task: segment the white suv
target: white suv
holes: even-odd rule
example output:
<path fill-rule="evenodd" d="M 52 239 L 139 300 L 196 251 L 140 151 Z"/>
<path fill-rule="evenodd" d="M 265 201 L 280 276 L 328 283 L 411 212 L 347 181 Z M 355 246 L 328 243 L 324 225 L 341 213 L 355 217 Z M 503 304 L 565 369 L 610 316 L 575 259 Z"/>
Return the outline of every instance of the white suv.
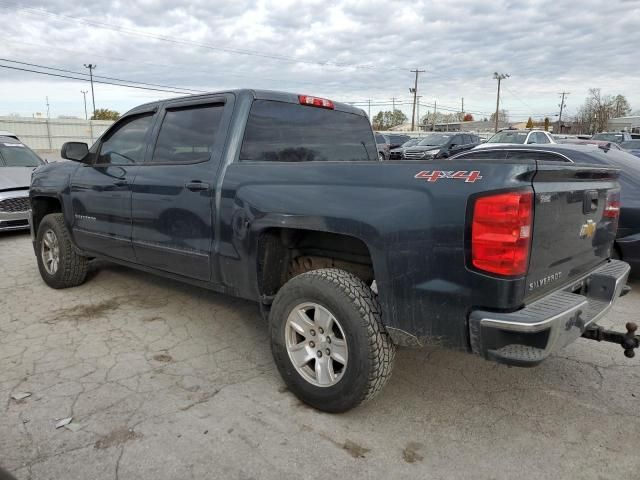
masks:
<path fill-rule="evenodd" d="M 556 143 L 548 132 L 541 130 L 510 130 L 506 129 L 499 132 L 490 137 L 488 141 L 475 147 L 475 149 L 493 147 L 497 145 L 518 144 L 554 144 Z"/>

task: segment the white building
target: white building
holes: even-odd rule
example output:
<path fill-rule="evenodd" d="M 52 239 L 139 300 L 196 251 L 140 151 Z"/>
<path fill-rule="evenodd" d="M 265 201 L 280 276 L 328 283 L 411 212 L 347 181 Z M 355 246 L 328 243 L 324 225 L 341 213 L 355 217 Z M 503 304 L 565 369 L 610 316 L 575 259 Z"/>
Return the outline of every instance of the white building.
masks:
<path fill-rule="evenodd" d="M 625 130 L 634 133 L 640 133 L 640 116 L 630 116 L 620 117 L 609 119 L 608 124 L 608 129 L 612 131 L 620 131 Z"/>

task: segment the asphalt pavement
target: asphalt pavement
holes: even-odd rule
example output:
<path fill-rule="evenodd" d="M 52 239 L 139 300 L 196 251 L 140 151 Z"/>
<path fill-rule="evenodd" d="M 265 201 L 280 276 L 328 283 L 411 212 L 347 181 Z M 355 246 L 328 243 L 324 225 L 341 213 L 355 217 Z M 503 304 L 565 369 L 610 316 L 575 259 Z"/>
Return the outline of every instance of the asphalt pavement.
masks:
<path fill-rule="evenodd" d="M 286 389 L 272 362 L 267 331 L 255 304 L 132 270 L 100 263 L 83 286 L 66 290 L 51 290 L 40 279 L 28 233 L 0 234 L 0 465 L 19 479 L 137 479 L 323 479 L 327 478 L 442 479 L 640 479 L 640 358 L 626 359 L 620 347 L 581 339 L 534 369 L 507 368 L 468 354 L 433 349 L 399 350 L 393 377 L 378 398 L 346 414 L 328 415 L 306 407 Z M 602 324 L 621 328 L 627 320 L 637 321 L 640 310 L 640 285 L 620 301 Z"/>

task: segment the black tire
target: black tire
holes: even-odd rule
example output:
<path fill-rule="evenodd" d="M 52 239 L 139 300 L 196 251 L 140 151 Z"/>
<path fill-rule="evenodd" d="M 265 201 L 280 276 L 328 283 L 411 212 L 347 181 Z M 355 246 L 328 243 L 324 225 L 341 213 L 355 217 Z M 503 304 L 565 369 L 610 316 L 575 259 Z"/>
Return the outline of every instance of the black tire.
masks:
<path fill-rule="evenodd" d="M 391 376 L 395 354 L 395 347 L 385 330 L 381 320 L 380 309 L 376 296 L 364 282 L 352 274 L 340 269 L 331 268 L 316 270 L 301 274 L 288 281 L 278 292 L 270 312 L 270 328 L 272 352 L 277 367 L 288 388 L 305 403 L 322 411 L 334 413 L 347 411 L 372 398 L 381 390 Z M 340 324 L 348 347 L 348 361 L 338 382 L 330 386 L 316 386 L 301 375 L 290 359 L 285 341 L 287 319 L 295 307 L 306 302 L 311 302 L 329 310 Z"/>
<path fill-rule="evenodd" d="M 63 214 L 59 213 L 51 214 L 45 216 L 40 223 L 36 238 L 36 255 L 41 276 L 45 283 L 52 288 L 59 289 L 73 287 L 82 284 L 85 280 L 88 269 L 88 259 L 78 253 L 72 242 L 68 231 L 65 225 Z M 51 273 L 47 270 L 43 256 L 43 239 L 48 232 L 52 232 L 56 237 L 58 244 L 59 259 L 57 269 Z"/>

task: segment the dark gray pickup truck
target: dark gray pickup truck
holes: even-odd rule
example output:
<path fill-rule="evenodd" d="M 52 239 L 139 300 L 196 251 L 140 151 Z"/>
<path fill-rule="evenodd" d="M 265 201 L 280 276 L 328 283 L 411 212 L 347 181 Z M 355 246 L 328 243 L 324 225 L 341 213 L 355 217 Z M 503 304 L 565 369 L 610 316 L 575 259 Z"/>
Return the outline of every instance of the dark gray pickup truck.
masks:
<path fill-rule="evenodd" d="M 322 410 L 340 413 L 374 396 L 390 377 L 396 346 L 435 345 L 472 352 L 497 362 L 525 366 L 536 365 L 553 352 L 582 335 L 614 339 L 632 353 L 639 340 L 635 335 L 604 331 L 595 323 L 625 290 L 628 264 L 610 259 L 619 213 L 618 172 L 614 169 L 546 162 L 524 157 L 514 160 L 379 161 L 372 129 L 363 110 L 317 97 L 263 91 L 239 90 L 161 101 L 137 107 L 122 117 L 91 147 L 77 143 L 64 144 L 62 156 L 73 161 L 41 166 L 33 175 L 30 191 L 33 242 L 42 279 L 53 288 L 67 288 L 83 283 L 90 260 L 100 258 L 258 302 L 269 323 L 274 360 L 288 387 L 305 402 Z"/>

